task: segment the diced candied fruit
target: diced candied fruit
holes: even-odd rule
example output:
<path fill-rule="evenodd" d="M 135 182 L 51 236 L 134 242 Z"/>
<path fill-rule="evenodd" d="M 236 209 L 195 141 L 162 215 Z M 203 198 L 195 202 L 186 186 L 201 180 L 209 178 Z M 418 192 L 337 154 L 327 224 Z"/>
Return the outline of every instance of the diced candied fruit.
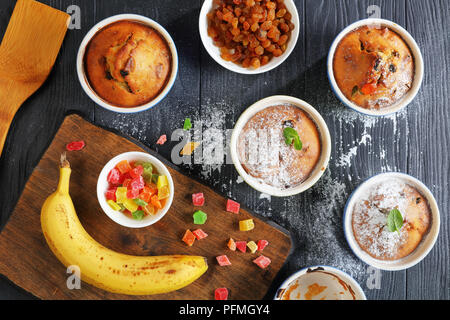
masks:
<path fill-rule="evenodd" d="M 108 205 L 114 210 L 117 211 L 121 210 L 121 206 L 114 201 L 112 200 L 107 200 Z"/>
<path fill-rule="evenodd" d="M 81 141 L 76 141 L 69 143 L 66 145 L 66 149 L 69 151 L 78 151 L 84 148 L 85 147 L 85 143 L 82 139 Z"/>
<path fill-rule="evenodd" d="M 122 205 L 127 198 L 127 188 L 123 187 L 118 187 L 116 191 L 116 202 L 118 203 L 122 203 Z"/>
<path fill-rule="evenodd" d="M 230 238 L 227 244 L 228 248 L 232 251 L 236 251 L 236 241 L 235 243 L 234 239 Z"/>
<path fill-rule="evenodd" d="M 182 239 L 182 241 L 186 243 L 188 246 L 192 246 L 194 243 L 196 239 L 195 235 L 188 229 L 185 233 Z"/>
<path fill-rule="evenodd" d="M 170 195 L 170 190 L 168 185 L 166 185 L 158 189 L 158 200 L 162 200 L 168 198 Z"/>
<path fill-rule="evenodd" d="M 129 188 L 133 189 L 142 190 L 145 186 L 145 182 L 142 176 L 140 176 L 135 178 L 130 182 L 128 189 Z"/>
<path fill-rule="evenodd" d="M 218 288 L 216 289 L 215 290 L 215 300 L 228 300 L 228 295 L 229 293 L 227 288 Z"/>
<path fill-rule="evenodd" d="M 117 187 L 113 187 L 109 189 L 105 192 L 105 196 L 107 200 L 111 200 L 115 202 L 116 200 L 116 195 Z"/>
<path fill-rule="evenodd" d="M 130 199 L 134 199 L 138 198 L 139 194 L 139 190 L 137 189 L 127 189 L 127 198 Z"/>
<path fill-rule="evenodd" d="M 271 261 L 270 259 L 262 255 L 257 258 L 253 260 L 253 263 L 257 264 L 260 268 L 265 269 L 269 264 L 270 266 Z"/>
<path fill-rule="evenodd" d="M 161 135 L 157 141 L 156 144 L 160 145 L 164 145 L 167 140 L 167 136 L 165 135 Z"/>
<path fill-rule="evenodd" d="M 231 263 L 227 256 L 226 255 L 216 256 L 217 261 L 220 266 L 227 266 L 231 265 Z"/>
<path fill-rule="evenodd" d="M 227 200 L 226 211 L 233 213 L 238 214 L 240 209 L 240 205 L 239 203 L 234 201 L 230 199 Z"/>
<path fill-rule="evenodd" d="M 120 161 L 116 166 L 117 169 L 123 174 L 127 173 L 132 170 L 132 168 L 128 161 L 129 160 L 122 160 L 124 161 Z"/>
<path fill-rule="evenodd" d="M 167 176 L 163 175 L 159 175 L 161 176 L 158 176 L 157 185 L 157 189 L 159 189 L 163 187 L 163 186 L 167 186 L 168 185 L 168 181 Z"/>
<path fill-rule="evenodd" d="M 154 206 L 150 204 L 148 205 L 144 207 L 143 206 L 143 210 L 147 215 L 151 215 L 155 214 L 156 211 Z"/>
<path fill-rule="evenodd" d="M 192 155 L 192 154 L 195 150 L 200 144 L 199 142 L 188 142 L 183 148 L 180 152 L 180 155 L 184 156 L 188 155 Z M 229 60 L 231 60 L 231 55 L 229 55 Z"/>
<path fill-rule="evenodd" d="M 137 166 L 130 171 L 129 173 L 132 179 L 137 178 L 143 174 L 144 170 L 143 166 L 141 165 L 139 165 Z"/>
<path fill-rule="evenodd" d="M 244 253 L 246 252 L 247 244 L 247 242 L 245 241 L 237 241 L 235 242 L 236 244 L 236 248 L 240 251 Z"/>
<path fill-rule="evenodd" d="M 270 243 L 266 240 L 259 240 L 258 243 L 258 251 L 260 251 L 264 250 L 264 248 Z"/>
<path fill-rule="evenodd" d="M 123 203 L 124 207 L 131 212 L 134 212 L 138 210 L 139 206 L 135 203 L 133 199 L 126 199 Z"/>
<path fill-rule="evenodd" d="M 207 214 L 204 212 L 200 210 L 197 210 L 193 215 L 194 224 L 196 224 L 200 225 L 205 224 L 205 223 L 207 219 Z"/>
<path fill-rule="evenodd" d="M 117 168 L 113 168 L 109 173 L 107 177 L 107 182 L 111 184 L 112 185 L 116 185 L 120 184 L 121 177 L 121 173 L 120 172 Z"/>
<path fill-rule="evenodd" d="M 193 233 L 197 239 L 198 240 L 200 240 L 205 238 L 209 235 L 206 233 L 201 229 L 196 229 L 198 230 L 194 230 Z"/>
<path fill-rule="evenodd" d="M 239 227 L 240 231 L 249 231 L 253 229 L 254 229 L 254 223 L 253 219 L 245 219 L 247 220 L 243 220 L 239 221 Z"/>
<path fill-rule="evenodd" d="M 152 194 L 148 192 L 143 191 L 139 194 L 138 198 L 148 203 L 152 200 L 151 199 Z M 142 189 L 145 190 L 145 189 L 146 188 Z"/>
<path fill-rule="evenodd" d="M 255 253 L 256 252 L 258 248 L 257 244 L 253 241 L 250 241 L 247 243 L 247 247 L 250 249 L 251 253 Z"/>
<path fill-rule="evenodd" d="M 158 196 L 157 195 L 153 195 L 151 198 L 151 204 L 158 209 L 162 209 L 162 204 L 160 200 L 158 200 Z"/>
<path fill-rule="evenodd" d="M 192 199 L 194 207 L 195 206 L 203 206 L 205 201 L 204 194 L 202 193 L 195 193 L 197 194 L 192 194 Z"/>

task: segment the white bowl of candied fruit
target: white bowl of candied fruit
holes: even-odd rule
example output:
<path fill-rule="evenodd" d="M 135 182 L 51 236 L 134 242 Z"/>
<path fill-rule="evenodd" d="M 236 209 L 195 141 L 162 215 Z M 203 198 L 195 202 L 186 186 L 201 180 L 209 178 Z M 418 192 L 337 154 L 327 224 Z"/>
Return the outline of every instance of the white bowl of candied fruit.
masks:
<path fill-rule="evenodd" d="M 273 69 L 285 61 L 295 47 L 299 33 L 299 19 L 297 10 L 293 0 L 205 0 L 200 13 L 199 22 L 199 28 L 201 39 L 206 50 L 213 59 L 228 70 L 243 74 L 259 74 Z"/>

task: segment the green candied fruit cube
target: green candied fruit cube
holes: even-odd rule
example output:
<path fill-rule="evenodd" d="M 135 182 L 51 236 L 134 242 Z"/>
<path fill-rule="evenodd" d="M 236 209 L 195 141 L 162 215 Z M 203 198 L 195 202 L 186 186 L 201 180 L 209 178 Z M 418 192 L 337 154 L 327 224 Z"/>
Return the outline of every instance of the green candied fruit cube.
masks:
<path fill-rule="evenodd" d="M 199 225 L 205 224 L 205 223 L 207 219 L 207 214 L 204 212 L 200 210 L 198 210 L 193 214 L 194 224 L 198 224 Z"/>

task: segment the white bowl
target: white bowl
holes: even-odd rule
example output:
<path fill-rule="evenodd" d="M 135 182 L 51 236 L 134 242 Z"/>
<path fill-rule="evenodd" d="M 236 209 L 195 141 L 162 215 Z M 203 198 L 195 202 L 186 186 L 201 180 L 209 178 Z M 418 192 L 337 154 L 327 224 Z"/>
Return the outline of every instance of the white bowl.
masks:
<path fill-rule="evenodd" d="M 151 19 L 140 15 L 132 14 L 120 14 L 105 19 L 96 24 L 85 36 L 79 48 L 76 63 L 78 78 L 83 89 L 90 98 L 97 104 L 111 111 L 122 113 L 134 113 L 147 110 L 159 103 L 168 93 L 171 89 L 175 81 L 178 70 L 178 57 L 175 44 L 169 33 L 158 23 Z M 123 20 L 135 21 L 142 23 L 151 27 L 157 31 L 164 37 L 170 49 L 172 57 L 172 69 L 170 77 L 162 92 L 152 100 L 145 104 L 134 107 L 118 107 L 102 99 L 91 86 L 85 73 L 84 62 L 84 57 L 86 50 L 86 48 L 92 38 L 98 31 L 111 24 Z"/>
<path fill-rule="evenodd" d="M 366 297 L 360 285 L 348 274 L 335 268 L 327 266 L 315 266 L 313 267 L 305 268 L 295 273 L 286 280 L 283 283 L 277 291 L 276 295 L 273 299 L 278 300 L 282 300 L 283 294 L 288 290 L 290 290 L 290 300 L 305 300 L 305 293 L 308 292 L 308 286 L 315 284 L 326 287 L 323 292 L 313 297 L 312 301 L 321 299 L 326 300 L 366 300 Z"/>
<path fill-rule="evenodd" d="M 220 55 L 220 49 L 213 44 L 213 39 L 209 36 L 207 31 L 208 27 L 207 15 L 213 7 L 213 0 L 205 0 L 201 9 L 199 19 L 199 31 L 202 42 L 206 50 L 213 59 L 222 66 L 227 69 L 234 72 L 244 74 L 260 74 L 271 70 L 275 68 L 287 59 L 287 58 L 291 53 L 296 45 L 299 34 L 300 23 L 297 9 L 293 0 L 285 0 L 284 2 L 289 13 L 291 13 L 292 17 L 291 21 L 295 26 L 287 43 L 287 49 L 281 56 L 272 58 L 267 64 L 257 69 L 244 68 L 232 62 L 223 60 Z"/>
<path fill-rule="evenodd" d="M 328 165 L 331 152 L 331 140 L 329 131 L 327 125 L 322 117 L 317 110 L 307 103 L 297 98 L 288 96 L 273 96 L 261 100 L 257 102 L 244 111 L 238 120 L 233 130 L 230 143 L 230 151 L 232 160 L 236 169 L 245 182 L 258 191 L 272 196 L 281 197 L 291 196 L 305 191 L 313 186 L 321 177 Z M 320 158 L 315 168 L 309 177 L 298 186 L 282 190 L 262 183 L 247 173 L 242 166 L 238 156 L 237 148 L 239 135 L 245 125 L 255 114 L 264 109 L 271 106 L 282 105 L 285 104 L 295 106 L 306 112 L 316 125 L 320 134 L 322 149 Z"/>
<path fill-rule="evenodd" d="M 133 228 L 142 228 L 153 224 L 160 220 L 168 211 L 172 203 L 174 195 L 174 186 L 172 178 L 167 168 L 160 160 L 149 154 L 141 152 L 128 152 L 118 155 L 109 161 L 102 170 L 99 176 L 97 184 L 97 197 L 101 207 L 108 217 L 117 223 L 123 226 Z M 154 215 L 149 215 L 140 220 L 133 219 L 120 212 L 114 210 L 109 206 L 105 197 L 105 193 L 108 189 L 107 177 L 110 171 L 122 160 L 135 161 L 141 161 L 150 162 L 157 170 L 161 174 L 167 176 L 170 190 L 170 196 L 166 201 L 165 206 Z"/>
<path fill-rule="evenodd" d="M 402 173 L 391 172 L 376 175 L 362 183 L 352 194 L 348 200 L 344 210 L 344 216 L 343 220 L 345 236 L 350 247 L 357 257 L 366 263 L 376 268 L 390 271 L 403 270 L 411 267 L 423 260 L 433 247 L 438 237 L 440 226 L 440 218 L 439 209 L 436 201 L 430 190 L 420 181 L 413 177 Z M 391 261 L 385 261 L 374 258 L 360 248 L 353 234 L 352 221 L 352 216 L 354 205 L 358 200 L 368 189 L 377 184 L 391 178 L 399 179 L 415 188 L 427 199 L 431 212 L 431 226 L 429 231 L 424 237 L 418 247 L 410 254 L 402 259 Z"/>
<path fill-rule="evenodd" d="M 330 84 L 335 94 L 344 105 L 360 113 L 373 116 L 385 116 L 399 111 L 406 107 L 416 96 L 421 86 L 424 73 L 424 64 L 422 55 L 419 46 L 410 34 L 403 28 L 397 24 L 388 20 L 371 18 L 358 21 L 348 26 L 336 37 L 329 50 L 327 65 L 327 71 Z M 390 106 L 379 110 L 362 108 L 351 101 L 342 93 L 335 79 L 333 69 L 333 62 L 336 49 L 341 40 L 350 32 L 358 28 L 367 25 L 379 25 L 383 27 L 387 27 L 396 32 L 406 43 L 409 47 L 413 56 L 415 64 L 415 74 L 412 88 L 397 102 Z"/>

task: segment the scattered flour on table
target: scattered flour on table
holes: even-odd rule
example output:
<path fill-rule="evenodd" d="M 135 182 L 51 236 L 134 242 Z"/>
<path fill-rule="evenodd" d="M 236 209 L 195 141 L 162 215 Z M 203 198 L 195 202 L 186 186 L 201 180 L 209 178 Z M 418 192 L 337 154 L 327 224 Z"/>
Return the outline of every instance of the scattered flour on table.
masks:
<path fill-rule="evenodd" d="M 330 170 L 328 169 L 316 185 L 311 189 L 307 191 L 307 199 L 312 199 L 308 203 L 298 202 L 298 198 L 292 197 L 286 199 L 286 211 L 280 213 L 284 225 L 289 227 L 290 231 L 295 234 L 294 238 L 300 238 L 301 243 L 296 245 L 301 252 L 293 263 L 298 267 L 303 267 L 315 265 L 328 265 L 342 270 L 350 274 L 355 277 L 365 273 L 366 267 L 364 264 L 347 250 L 342 249 L 348 247 L 344 234 L 342 223 L 343 210 L 349 194 L 344 183 L 337 179 L 332 179 Z M 308 214 L 302 213 L 302 205 L 308 206 L 306 212 L 311 212 Z"/>

